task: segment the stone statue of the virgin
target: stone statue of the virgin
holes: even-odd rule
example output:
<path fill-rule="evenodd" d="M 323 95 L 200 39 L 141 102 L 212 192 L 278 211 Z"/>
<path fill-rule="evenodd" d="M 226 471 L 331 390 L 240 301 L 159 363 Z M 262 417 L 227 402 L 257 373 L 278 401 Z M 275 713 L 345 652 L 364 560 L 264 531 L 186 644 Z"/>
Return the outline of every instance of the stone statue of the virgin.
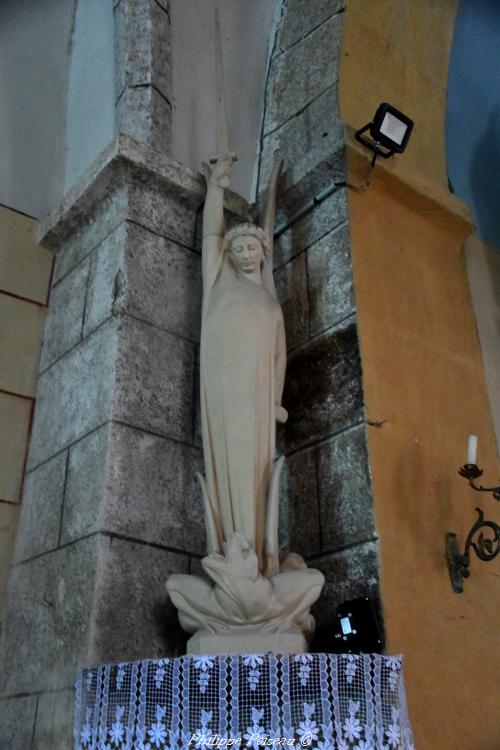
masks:
<path fill-rule="evenodd" d="M 223 200 L 224 188 L 228 186 L 232 162 L 231 154 L 219 156 L 209 177 L 203 219 L 202 269 L 203 277 L 203 296 L 200 364 L 202 428 L 205 463 L 206 491 L 214 534 L 210 542 L 211 551 L 222 551 L 223 543 L 236 531 L 240 532 L 255 552 L 261 570 L 272 568 L 273 562 L 267 558 L 274 551 L 265 548 L 265 527 L 267 494 L 275 455 L 275 421 L 286 421 L 286 413 L 281 404 L 286 362 L 285 334 L 282 312 L 276 297 L 272 273 L 267 267 L 272 261 L 269 235 L 261 228 L 248 223 L 237 226 L 224 235 Z"/>
<path fill-rule="evenodd" d="M 200 382 L 205 478 L 199 476 L 204 502 L 208 554 L 201 562 L 207 577 L 173 574 L 166 583 L 168 592 L 179 613 L 180 622 L 186 631 L 196 633 L 187 645 L 190 653 L 245 652 L 251 651 L 304 652 L 315 622 L 308 611 L 321 592 L 323 577 L 319 571 L 309 569 L 298 555 L 289 553 L 280 558 L 278 540 L 279 478 L 284 458 L 275 460 L 275 422 L 286 422 L 287 414 L 281 404 L 286 362 L 285 334 L 282 312 L 276 296 L 272 272 L 272 238 L 278 165 L 271 176 L 261 227 L 246 222 L 224 233 L 224 191 L 229 185 L 234 154 L 224 152 L 213 159 L 213 168 L 207 176 L 207 191 L 203 219 L 202 266 L 203 286 L 202 325 L 200 353 Z"/>
<path fill-rule="evenodd" d="M 217 109 L 217 154 L 206 171 L 207 189 L 203 218 L 202 263 L 203 292 L 200 366 L 201 404 L 205 478 L 199 476 L 203 496 L 208 555 L 201 562 L 207 577 L 174 574 L 167 580 L 167 590 L 178 611 L 182 627 L 193 635 L 188 644 L 188 653 L 304 652 L 315 623 L 308 610 L 319 596 L 324 580 L 320 572 L 308 568 L 300 556 L 291 553 L 280 557 L 278 539 L 279 481 L 284 459 L 275 460 L 275 423 L 287 421 L 287 414 L 281 405 L 286 363 L 284 323 L 273 280 L 272 246 L 279 163 L 273 170 L 262 213 L 261 226 L 245 223 L 224 232 L 224 191 L 230 184 L 232 165 L 237 156 L 228 148 L 223 79 L 220 19 L 216 9 L 215 18 Z"/>

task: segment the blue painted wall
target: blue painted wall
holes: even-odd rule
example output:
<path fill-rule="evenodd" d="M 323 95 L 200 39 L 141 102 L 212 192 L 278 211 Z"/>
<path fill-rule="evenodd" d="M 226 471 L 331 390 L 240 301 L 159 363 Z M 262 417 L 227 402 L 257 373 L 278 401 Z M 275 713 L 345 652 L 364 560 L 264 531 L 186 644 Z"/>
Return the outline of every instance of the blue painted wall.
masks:
<path fill-rule="evenodd" d="M 77 0 L 76 12 L 71 47 L 67 103 L 65 191 L 69 190 L 90 166 L 98 156 L 111 142 L 114 136 L 114 61 L 113 6 L 112 0 Z"/>
<path fill-rule="evenodd" d="M 446 125 L 446 141 L 448 174 L 454 192 L 468 204 L 473 214 L 479 236 L 491 245 L 500 250 L 500 0 L 462 0 L 456 20 L 448 78 Z"/>
<path fill-rule="evenodd" d="M 65 151 L 65 112 L 67 95 L 70 39 L 74 13 L 74 0 L 0 0 L 0 203 L 38 218 L 42 217 L 59 202 L 63 194 Z"/>

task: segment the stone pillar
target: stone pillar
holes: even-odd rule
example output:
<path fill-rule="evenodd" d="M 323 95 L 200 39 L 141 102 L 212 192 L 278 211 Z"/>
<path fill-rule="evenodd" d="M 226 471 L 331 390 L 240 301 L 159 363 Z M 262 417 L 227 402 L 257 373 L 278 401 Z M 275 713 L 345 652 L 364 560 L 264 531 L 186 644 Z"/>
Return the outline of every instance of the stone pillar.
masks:
<path fill-rule="evenodd" d="M 201 180 L 166 157 L 154 156 L 125 136 L 115 143 L 42 228 L 42 243 L 57 251 L 37 389 L 37 405 L 26 478 L 23 510 L 8 591 L 1 655 L 0 746 L 15 750 L 56 750 L 71 747 L 73 684 L 77 670 L 83 665 L 183 653 L 185 636 L 180 629 L 175 611 L 166 598 L 164 583 L 172 572 L 188 572 L 203 553 L 205 541 L 201 503 L 194 474 L 203 464 L 197 412 L 197 357 L 201 299 L 200 250 L 195 228 L 205 189 Z M 245 204 L 233 199 L 233 211 L 245 214 Z"/>
<path fill-rule="evenodd" d="M 158 151 L 168 151 L 171 140 L 172 88 L 171 67 L 171 26 L 167 0 L 115 0 L 114 7 L 115 83 L 116 133 L 129 135 L 138 142 Z"/>
<path fill-rule="evenodd" d="M 328 628 L 339 602 L 367 594 L 378 603 L 377 536 L 373 517 L 371 486 L 352 273 L 344 171 L 343 128 L 338 109 L 337 91 L 343 3 L 338 0 L 323 2 L 285 0 L 270 62 L 263 127 L 259 188 L 264 189 L 276 148 L 284 158 L 284 173 L 280 192 L 275 244 L 275 279 L 285 318 L 289 354 L 284 403 L 291 416 L 281 435 L 280 449 L 287 455 L 288 531 L 290 549 L 304 555 L 310 565 L 322 570 L 326 578 L 325 588 L 315 612 L 320 630 Z"/>
<path fill-rule="evenodd" d="M 201 292 L 199 243 L 196 238 L 197 213 L 204 194 L 203 183 L 164 154 L 169 149 L 171 125 L 170 22 L 166 0 L 120 0 L 114 4 L 116 138 L 40 229 L 41 243 L 57 252 L 39 370 L 36 410 L 24 490 L 24 504 L 9 583 L 0 651 L 0 746 L 14 750 L 57 750 L 71 747 L 73 691 L 76 670 L 85 664 L 181 652 L 185 637 L 165 596 L 164 582 L 171 572 L 188 572 L 204 548 L 201 504 L 193 476 L 202 459 L 195 403 L 200 298 Z"/>
<path fill-rule="evenodd" d="M 169 158 L 171 117 L 170 19 L 166 0 L 120 0 L 114 2 L 115 96 L 116 139 L 42 227 L 41 243 L 57 251 L 37 389 L 37 404 L 25 485 L 23 512 L 10 579 L 0 657 L 0 746 L 15 750 L 55 750 L 71 747 L 73 684 L 78 667 L 87 664 L 182 652 L 185 638 L 164 592 L 164 582 L 172 572 L 187 572 L 203 552 L 205 542 L 201 504 L 193 475 L 203 462 L 197 412 L 197 348 L 201 294 L 199 241 L 195 230 L 205 188 L 200 180 Z M 246 214 L 244 204 L 234 201 L 234 211 Z"/>

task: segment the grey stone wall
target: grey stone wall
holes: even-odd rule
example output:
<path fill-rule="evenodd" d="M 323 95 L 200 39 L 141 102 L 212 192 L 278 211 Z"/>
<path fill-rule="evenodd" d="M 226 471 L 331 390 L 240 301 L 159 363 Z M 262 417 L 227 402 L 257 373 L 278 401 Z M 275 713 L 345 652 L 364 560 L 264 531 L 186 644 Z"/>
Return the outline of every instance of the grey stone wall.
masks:
<path fill-rule="evenodd" d="M 197 364 L 201 293 L 200 249 L 197 228 L 204 191 L 203 183 L 179 165 L 122 137 L 44 227 L 44 243 L 58 250 L 41 357 L 36 410 L 26 476 L 23 508 L 8 591 L 0 655 L 0 746 L 10 750 L 70 748 L 73 686 L 77 670 L 84 665 L 183 653 L 186 636 L 179 627 L 176 611 L 167 600 L 164 583 L 172 572 L 190 572 L 204 552 L 205 537 L 201 502 L 194 474 L 202 465 L 198 409 Z M 245 202 L 233 199 L 228 221 L 234 221 L 234 211 L 246 219 Z"/>
<path fill-rule="evenodd" d="M 259 189 L 264 190 L 276 150 L 284 159 L 284 172 L 280 189 L 275 244 L 275 281 L 284 313 L 289 355 L 284 400 L 290 419 L 279 435 L 279 448 L 287 457 L 287 480 L 288 546 L 326 574 L 326 586 L 315 612 L 320 630 L 327 629 L 340 602 L 367 594 L 379 605 L 379 576 L 363 396 L 350 249 L 343 148 L 343 130 L 338 108 L 338 77 L 343 5 L 339 0 L 284 0 L 270 62 L 262 136 Z"/>

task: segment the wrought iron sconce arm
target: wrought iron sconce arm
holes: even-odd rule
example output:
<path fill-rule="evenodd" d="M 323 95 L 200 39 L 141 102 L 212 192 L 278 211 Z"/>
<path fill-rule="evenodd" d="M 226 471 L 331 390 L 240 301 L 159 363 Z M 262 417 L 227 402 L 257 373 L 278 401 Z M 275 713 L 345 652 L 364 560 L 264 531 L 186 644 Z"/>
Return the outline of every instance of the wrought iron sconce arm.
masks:
<path fill-rule="evenodd" d="M 473 481 L 481 476 L 485 473 L 474 464 L 466 464 L 460 468 L 458 473 L 469 481 L 469 485 L 476 491 L 491 492 L 495 500 L 500 501 L 500 486 L 487 488 L 481 485 L 477 486 Z"/>
<path fill-rule="evenodd" d="M 484 512 L 477 507 L 478 518 L 468 534 L 463 554 L 460 552 L 457 535 L 450 532 L 446 534 L 446 559 L 451 583 L 454 593 L 463 593 L 463 580 L 470 576 L 470 550 L 472 549 L 480 560 L 487 562 L 494 559 L 500 553 L 500 526 L 492 521 L 484 520 Z M 459 470 L 459 474 L 468 480 L 470 485 L 474 490 L 491 492 L 495 500 L 500 501 L 500 487 L 486 488 L 474 485 L 474 480 L 484 473 L 474 464 L 466 464 Z M 483 532 L 488 531 L 488 536 Z"/>

